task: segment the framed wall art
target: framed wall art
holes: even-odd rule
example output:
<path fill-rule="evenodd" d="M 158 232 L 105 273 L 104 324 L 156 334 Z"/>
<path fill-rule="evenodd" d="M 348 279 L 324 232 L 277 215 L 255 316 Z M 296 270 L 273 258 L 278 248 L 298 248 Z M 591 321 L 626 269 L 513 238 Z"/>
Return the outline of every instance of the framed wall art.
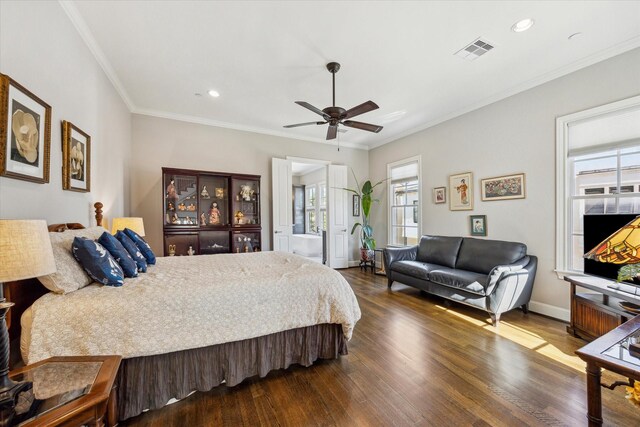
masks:
<path fill-rule="evenodd" d="M 487 222 L 486 215 L 469 215 L 470 223 L 470 234 L 473 236 L 487 236 Z"/>
<path fill-rule="evenodd" d="M 0 175 L 7 177 L 39 183 L 49 183 L 50 169 L 51 107 L 24 87 L 6 75 L 0 74 L 0 119 L 2 123 L 0 127 Z"/>
<path fill-rule="evenodd" d="M 483 201 L 518 199 L 525 198 L 525 174 L 522 173 L 510 175 L 483 179 L 481 181 L 481 196 Z"/>
<path fill-rule="evenodd" d="M 451 175 L 449 178 L 449 199 L 450 201 L 449 206 L 451 211 L 466 210 L 473 210 L 473 195 L 474 191 L 473 182 L 473 175 L 471 172 L 461 173 L 462 174 Z"/>
<path fill-rule="evenodd" d="M 435 204 L 442 204 L 446 203 L 446 187 L 437 187 L 433 189 L 433 199 Z"/>
<path fill-rule="evenodd" d="M 360 216 L 360 196 L 358 195 L 353 195 L 352 198 L 352 216 L 356 217 Z"/>
<path fill-rule="evenodd" d="M 62 128 L 63 168 L 63 189 L 68 190 L 82 192 L 90 192 L 90 165 L 91 143 L 91 137 L 86 133 L 68 121 L 62 121 Z"/>

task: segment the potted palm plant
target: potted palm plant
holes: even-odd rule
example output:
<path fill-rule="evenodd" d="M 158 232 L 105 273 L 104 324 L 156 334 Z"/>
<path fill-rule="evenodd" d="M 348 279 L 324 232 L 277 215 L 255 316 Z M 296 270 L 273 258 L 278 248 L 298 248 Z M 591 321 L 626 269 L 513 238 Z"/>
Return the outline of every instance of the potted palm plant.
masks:
<path fill-rule="evenodd" d="M 369 261 L 373 260 L 376 246 L 375 238 L 373 236 L 373 229 L 370 223 L 370 213 L 371 207 L 374 202 L 379 202 L 379 200 L 373 198 L 373 192 L 375 188 L 386 180 L 382 180 L 373 185 L 369 179 L 361 186 L 353 173 L 357 186 L 357 190 L 346 188 L 342 188 L 359 196 L 361 203 L 361 208 L 360 212 L 361 220 L 360 222 L 355 223 L 351 231 L 352 236 L 358 228 L 360 231 L 360 249 L 362 261 Z"/>

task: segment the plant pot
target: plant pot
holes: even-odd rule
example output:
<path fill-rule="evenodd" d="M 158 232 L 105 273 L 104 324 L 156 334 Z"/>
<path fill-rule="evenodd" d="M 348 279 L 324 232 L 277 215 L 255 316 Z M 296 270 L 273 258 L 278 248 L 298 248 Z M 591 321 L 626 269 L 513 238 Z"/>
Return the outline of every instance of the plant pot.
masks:
<path fill-rule="evenodd" d="M 360 250 L 361 256 L 361 261 L 372 261 L 374 258 L 375 254 L 374 250 L 369 249 L 365 248 L 361 248 Z"/>

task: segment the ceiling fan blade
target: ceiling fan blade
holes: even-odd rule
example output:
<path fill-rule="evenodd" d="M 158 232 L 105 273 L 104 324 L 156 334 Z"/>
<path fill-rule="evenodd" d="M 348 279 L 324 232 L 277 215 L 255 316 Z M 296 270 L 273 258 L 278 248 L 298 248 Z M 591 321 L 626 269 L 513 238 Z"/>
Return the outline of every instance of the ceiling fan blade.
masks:
<path fill-rule="evenodd" d="M 321 110 L 316 107 L 315 107 L 308 103 L 303 101 L 295 101 L 295 103 L 316 113 L 322 116 L 327 120 L 331 117 L 329 115 L 325 113 Z"/>
<path fill-rule="evenodd" d="M 347 120 L 341 123 L 343 124 L 343 125 L 354 128 L 376 133 L 380 132 L 383 128 L 384 127 L 376 125 L 355 121 Z"/>
<path fill-rule="evenodd" d="M 285 128 L 291 128 L 303 126 L 312 125 L 316 124 L 317 125 L 322 125 L 328 123 L 326 122 L 308 122 L 304 123 L 301 123 L 289 125 L 282 126 Z"/>
<path fill-rule="evenodd" d="M 329 140 L 335 139 L 337 135 L 338 126 L 337 124 L 335 125 L 330 125 L 328 128 L 327 135 L 326 139 Z"/>
<path fill-rule="evenodd" d="M 361 104 L 346 111 L 346 116 L 342 119 L 348 119 L 365 113 L 379 108 L 377 104 L 372 101 L 368 101 Z"/>

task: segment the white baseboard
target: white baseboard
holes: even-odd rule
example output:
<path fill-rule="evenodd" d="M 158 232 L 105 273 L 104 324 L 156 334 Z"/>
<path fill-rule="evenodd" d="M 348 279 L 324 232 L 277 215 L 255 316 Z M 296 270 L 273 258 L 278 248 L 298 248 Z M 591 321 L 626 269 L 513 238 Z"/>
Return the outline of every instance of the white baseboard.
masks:
<path fill-rule="evenodd" d="M 564 321 L 569 323 L 570 319 L 570 310 L 563 308 L 539 302 L 534 301 L 530 301 L 529 306 L 530 311 L 541 314 Z"/>
<path fill-rule="evenodd" d="M 348 262 L 349 267 L 358 267 L 359 265 L 359 259 L 358 261 L 354 260 L 349 260 L 349 264 Z"/>

